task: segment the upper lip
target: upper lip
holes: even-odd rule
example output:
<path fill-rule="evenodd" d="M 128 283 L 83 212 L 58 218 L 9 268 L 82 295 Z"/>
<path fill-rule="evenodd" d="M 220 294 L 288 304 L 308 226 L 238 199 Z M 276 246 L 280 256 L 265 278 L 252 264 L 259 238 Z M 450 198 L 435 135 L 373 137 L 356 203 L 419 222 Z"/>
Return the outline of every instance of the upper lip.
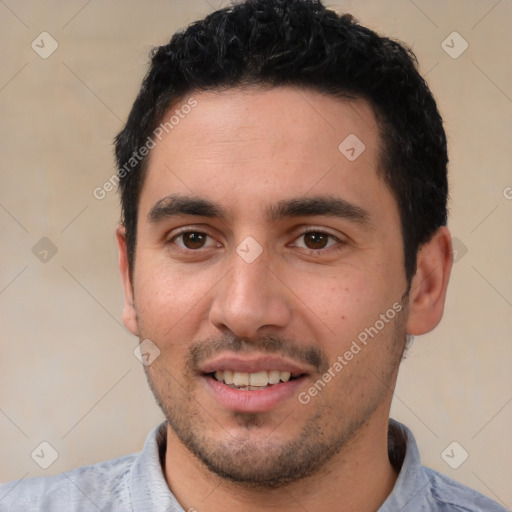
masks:
<path fill-rule="evenodd" d="M 229 370 L 235 372 L 250 373 L 254 373 L 262 371 L 266 371 L 277 370 L 283 372 L 289 372 L 295 375 L 299 375 L 311 373 L 311 369 L 305 368 L 290 360 L 285 358 L 273 356 L 242 357 L 231 355 L 226 355 L 207 362 L 200 367 L 201 372 L 207 374 L 217 371 L 224 371 Z"/>

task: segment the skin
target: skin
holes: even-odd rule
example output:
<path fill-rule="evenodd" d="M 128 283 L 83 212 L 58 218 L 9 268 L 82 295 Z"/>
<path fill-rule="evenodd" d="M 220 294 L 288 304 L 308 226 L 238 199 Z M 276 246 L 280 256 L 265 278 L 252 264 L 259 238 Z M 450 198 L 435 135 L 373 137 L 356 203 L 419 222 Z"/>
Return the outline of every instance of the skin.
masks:
<path fill-rule="evenodd" d="M 418 335 L 431 331 L 441 320 L 451 265 L 450 232 L 443 226 L 418 252 L 418 268 L 408 296 L 398 209 L 390 190 L 377 173 L 381 138 L 372 109 L 364 100 L 342 100 L 293 87 L 194 93 L 198 106 L 153 149 L 139 203 L 136 255 L 133 276 L 129 271 L 123 226 L 117 230 L 125 302 L 123 319 L 127 328 L 142 340 L 149 338 L 160 349 L 160 355 L 146 370 L 149 383 L 169 422 L 165 470 L 167 483 L 185 510 L 297 510 L 298 504 L 310 512 L 326 509 L 376 511 L 390 493 L 397 477 L 387 457 L 387 429 L 390 406 L 406 334 Z M 220 404 L 211 393 L 200 370 L 201 365 L 227 353 L 250 358 L 270 353 L 296 362 L 306 373 L 296 391 L 276 406 L 261 412 L 240 412 Z M 347 201 L 367 212 L 367 222 L 322 215 L 268 219 L 267 208 L 284 199 L 329 196 Z M 365 329 L 371 326 L 397 302 L 404 307 L 308 404 L 301 404 L 297 393 L 307 391 Z M 207 199 L 226 209 L 226 219 L 192 215 L 164 217 L 153 223 L 147 216 L 156 204 L 171 193 Z M 347 160 L 337 146 L 351 133 L 365 143 L 365 151 L 354 161 Z M 262 247 L 262 253 L 250 264 L 235 249 L 250 235 Z M 177 236 L 183 228 L 210 236 L 203 238 Z M 332 236 L 303 235 L 309 229 Z"/>

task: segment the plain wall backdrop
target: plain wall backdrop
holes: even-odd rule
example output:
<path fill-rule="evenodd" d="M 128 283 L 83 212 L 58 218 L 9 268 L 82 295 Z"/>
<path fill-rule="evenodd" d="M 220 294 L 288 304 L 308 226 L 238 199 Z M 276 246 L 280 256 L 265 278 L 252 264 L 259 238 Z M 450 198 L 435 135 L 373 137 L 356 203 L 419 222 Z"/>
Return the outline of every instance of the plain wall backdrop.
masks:
<path fill-rule="evenodd" d="M 114 230 L 119 218 L 118 196 L 114 190 L 99 201 L 92 193 L 115 173 L 112 139 L 123 125 L 147 68 L 149 49 L 167 42 L 175 31 L 225 3 L 217 0 L 157 1 L 49 0 L 45 2 L 0 0 L 0 244 L 0 482 L 58 472 L 140 450 L 148 431 L 163 419 L 148 388 L 141 363 L 132 355 L 138 341 L 121 325 L 122 302 Z M 416 339 L 401 369 L 391 415 L 411 427 L 417 438 L 424 463 L 512 508 L 512 440 L 512 267 L 512 0 L 447 0 L 337 1 L 325 3 L 339 12 L 351 12 L 362 24 L 411 45 L 438 102 L 449 140 L 450 221 L 456 253 L 443 322 L 434 332 Z M 47 469 L 40 467 L 42 448 L 48 463 L 53 450 L 40 442 L 48 442 L 59 456 Z"/>

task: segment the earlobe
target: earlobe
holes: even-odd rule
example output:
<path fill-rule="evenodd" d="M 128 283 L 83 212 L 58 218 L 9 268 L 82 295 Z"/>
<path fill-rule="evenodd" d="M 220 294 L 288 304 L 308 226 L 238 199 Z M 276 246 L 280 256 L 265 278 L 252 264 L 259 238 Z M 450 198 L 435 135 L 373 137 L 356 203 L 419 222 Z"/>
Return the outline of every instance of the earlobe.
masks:
<path fill-rule="evenodd" d="M 421 247 L 417 256 L 417 269 L 411 284 L 409 296 L 409 314 L 407 324 L 407 333 L 413 335 L 420 335 L 431 331 L 438 325 L 443 315 L 446 293 L 452 265 L 452 251 L 451 236 L 448 229 L 444 226 L 437 230 L 430 240 Z"/>
<path fill-rule="evenodd" d="M 124 225 L 119 225 L 116 230 L 116 236 L 118 248 L 118 264 L 123 287 L 124 302 L 123 311 L 123 322 L 125 326 L 130 332 L 136 336 L 139 336 L 139 332 L 136 312 L 134 304 L 134 299 L 132 279 L 129 267 L 128 258 L 126 239 L 126 231 Z"/>

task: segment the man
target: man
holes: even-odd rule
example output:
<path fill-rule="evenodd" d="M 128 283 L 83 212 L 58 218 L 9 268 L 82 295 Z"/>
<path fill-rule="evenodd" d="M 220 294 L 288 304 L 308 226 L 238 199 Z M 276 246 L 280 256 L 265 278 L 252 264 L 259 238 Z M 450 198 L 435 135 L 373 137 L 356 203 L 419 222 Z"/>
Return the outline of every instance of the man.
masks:
<path fill-rule="evenodd" d="M 505 511 L 486 497 L 422 466 L 412 432 L 389 418 L 391 398 L 408 337 L 432 331 L 441 320 L 451 267 L 451 241 L 446 225 L 447 155 L 443 125 L 429 89 L 416 70 L 414 56 L 403 47 L 310 0 L 251 0 L 216 12 L 173 37 L 168 45 L 157 48 L 126 125 L 116 139 L 123 217 L 117 233 L 125 301 L 123 321 L 141 343 L 148 381 L 167 421 L 150 434 L 142 453 L 78 469 L 61 476 L 14 482 L 0 489 L 0 510 L 205 511 L 235 510 L 442 511 Z"/>

